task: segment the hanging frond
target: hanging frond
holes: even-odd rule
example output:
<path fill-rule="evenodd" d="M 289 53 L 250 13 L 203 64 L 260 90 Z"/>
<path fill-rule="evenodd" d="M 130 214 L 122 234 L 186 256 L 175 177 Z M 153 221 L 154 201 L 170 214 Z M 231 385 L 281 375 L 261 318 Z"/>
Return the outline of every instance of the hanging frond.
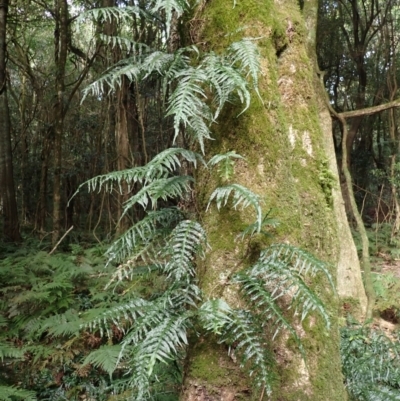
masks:
<path fill-rule="evenodd" d="M 216 188 L 211 195 L 206 210 L 208 210 L 212 201 L 215 200 L 217 205 L 218 211 L 221 207 L 226 206 L 228 201 L 231 194 L 233 195 L 233 206 L 235 210 L 239 205 L 243 209 L 249 206 L 253 206 L 255 210 L 256 214 L 256 218 L 257 232 L 261 232 L 262 222 L 262 217 L 261 200 L 259 196 L 246 187 L 238 184 L 232 184 Z"/>
<path fill-rule="evenodd" d="M 183 13 L 189 9 L 190 3 L 185 0 L 156 0 L 152 10 L 153 13 L 158 13 L 165 14 L 166 22 L 166 28 L 167 38 L 169 37 L 171 24 L 173 16 L 173 13 L 175 13 L 175 18 L 180 18 L 183 14 Z"/>
<path fill-rule="evenodd" d="M 164 317 L 163 321 L 149 331 L 147 333 L 146 337 L 138 345 L 134 351 L 134 363 L 137 369 L 139 365 L 144 365 L 148 376 L 151 376 L 156 362 L 159 361 L 165 363 L 167 363 L 175 358 L 181 348 L 188 344 L 187 336 L 187 332 L 189 320 L 188 319 L 190 315 L 186 314 L 184 314 L 177 316 L 170 315 Z"/>
<path fill-rule="evenodd" d="M 264 250 L 263 255 L 263 259 L 272 258 L 281 259 L 290 265 L 300 274 L 314 277 L 318 274 L 322 273 L 328 281 L 332 290 L 335 292 L 335 285 L 333 281 L 332 276 L 329 271 L 327 264 L 320 260 L 310 253 L 298 247 L 287 244 L 273 244 Z"/>
<path fill-rule="evenodd" d="M 267 394 L 271 394 L 271 387 L 273 379 L 272 368 L 272 359 L 268 353 L 266 344 L 263 341 L 262 329 L 259 325 L 257 320 L 251 312 L 243 310 L 234 310 L 230 317 L 231 319 L 224 328 L 220 341 L 231 345 L 231 352 L 241 357 L 241 367 L 245 367 L 249 372 L 250 376 L 254 375 L 253 380 L 257 386 L 265 386 L 265 390 Z"/>
<path fill-rule="evenodd" d="M 261 97 L 258 88 L 258 76 L 260 72 L 260 56 L 259 51 L 255 43 L 253 38 L 245 38 L 240 41 L 234 42 L 228 49 L 228 54 L 232 61 L 232 65 L 239 65 L 241 73 L 245 73 L 247 76 L 250 75 L 252 79 L 253 87 L 260 99 Z"/>
<path fill-rule="evenodd" d="M 125 331 L 125 323 L 128 322 L 135 321 L 141 318 L 152 306 L 150 302 L 140 298 L 136 298 L 123 302 L 113 307 L 105 309 L 106 308 L 97 309 L 93 308 L 87 312 L 82 317 L 81 329 L 87 328 L 92 331 L 99 330 L 102 337 L 106 335 L 110 337 L 112 333 L 110 329 L 113 324 L 117 326 L 120 331 Z"/>
<path fill-rule="evenodd" d="M 248 84 L 244 75 L 236 68 L 227 62 L 226 58 L 210 53 L 205 58 L 203 62 L 203 67 L 208 80 L 214 91 L 214 96 L 213 101 L 217 108 L 212 119 L 217 119 L 225 103 L 229 101 L 235 92 L 244 106 L 243 112 L 250 106 L 250 93 L 248 89 Z"/>
<path fill-rule="evenodd" d="M 234 173 L 234 165 L 235 163 L 233 159 L 239 159 L 246 160 L 244 157 L 238 154 L 234 151 L 230 151 L 223 154 L 219 154 L 215 155 L 209 160 L 208 165 L 212 167 L 218 165 L 218 169 L 219 177 L 224 181 L 229 181 L 232 177 Z"/>
<path fill-rule="evenodd" d="M 283 312 L 278 305 L 274 296 L 265 288 L 266 282 L 262 279 L 250 276 L 244 272 L 235 275 L 233 281 L 233 282 L 241 284 L 241 290 L 247 299 L 250 305 L 261 318 L 261 319 L 266 325 L 270 325 L 275 328 L 272 339 L 274 339 L 281 329 L 287 330 L 294 338 L 298 347 L 302 354 L 303 358 L 305 357 L 305 352 L 300 339 L 290 322 L 285 317 Z"/>
<path fill-rule="evenodd" d="M 175 77 L 178 81 L 178 85 L 172 94 L 169 103 L 167 111 L 167 116 L 172 115 L 174 119 L 174 123 L 175 135 L 174 140 L 176 139 L 179 133 L 181 125 L 185 126 L 190 125 L 189 118 L 194 116 L 198 116 L 209 122 L 212 120 L 212 115 L 208 108 L 204 102 L 207 97 L 202 84 L 207 81 L 207 77 L 204 71 L 201 69 L 191 67 L 178 73 Z"/>
<path fill-rule="evenodd" d="M 176 282 L 185 283 L 189 283 L 195 274 L 193 261 L 197 255 L 201 255 L 203 249 L 206 243 L 206 235 L 205 231 L 201 225 L 195 221 L 185 220 L 180 222 L 172 232 L 166 248 L 166 255 L 169 259 L 164 269 L 165 272 L 169 278 Z"/>
<path fill-rule="evenodd" d="M 147 165 L 120 171 L 115 171 L 104 175 L 100 175 L 93 178 L 80 185 L 74 196 L 84 187 L 88 188 L 89 192 L 99 191 L 103 189 L 108 192 L 115 190 L 122 192 L 122 182 L 132 185 L 136 183 L 143 184 L 151 183 L 155 180 L 165 178 L 174 173 L 177 169 L 181 167 L 181 159 L 185 160 L 196 167 L 198 162 L 205 164 L 204 159 L 198 153 L 182 148 L 169 148 L 157 154 Z"/>
<path fill-rule="evenodd" d="M 268 248 L 262 252 L 259 259 L 246 273 L 253 278 L 261 277 L 272 290 L 271 295 L 276 299 L 288 295 L 291 299 L 293 304 L 296 308 L 295 314 L 301 308 L 301 322 L 312 311 L 317 311 L 324 319 L 328 329 L 330 326 L 330 319 L 322 301 L 309 286 L 305 283 L 304 279 L 306 272 L 314 269 L 319 270 L 320 261 L 314 257 L 310 260 L 310 254 L 306 253 L 306 260 L 302 259 L 304 252 L 297 252 L 295 247 L 284 245 L 284 249 L 294 249 L 289 259 L 278 251 L 279 248 L 272 247 L 271 252 Z M 315 266 L 310 266 L 306 269 L 306 265 L 311 264 L 315 259 Z M 325 273 L 326 269 L 321 270 Z"/>
<path fill-rule="evenodd" d="M 159 210 L 148 212 L 145 217 L 130 228 L 115 241 L 113 243 L 106 252 L 106 256 L 108 257 L 108 263 L 115 261 L 120 262 L 133 256 L 137 256 L 137 252 L 138 248 L 143 255 L 143 248 L 150 244 L 157 239 L 167 237 L 176 224 L 183 219 L 183 213 L 177 208 L 173 207 L 171 208 L 163 208 Z M 119 276 L 118 271 L 113 275 Z"/>
<path fill-rule="evenodd" d="M 135 15 L 144 17 L 150 20 L 154 20 L 156 18 L 152 14 L 145 10 L 139 7 L 133 6 L 127 6 L 123 7 L 115 7 L 93 8 L 84 12 L 80 13 L 76 20 L 76 24 L 87 23 L 87 19 L 99 20 L 105 22 L 111 22 L 115 19 L 117 21 L 130 21 Z"/>
<path fill-rule="evenodd" d="M 213 333 L 217 335 L 221 335 L 223 330 L 232 320 L 231 316 L 230 316 L 233 312 L 230 306 L 222 299 L 213 299 L 205 302 L 201 305 L 198 311 L 199 317 L 203 327 L 208 331 Z"/>
<path fill-rule="evenodd" d="M 151 53 L 151 48 L 147 44 L 135 41 L 129 38 L 115 35 L 111 35 L 99 34 L 99 38 L 107 45 L 113 48 L 117 47 L 118 48 L 125 48 L 126 51 L 133 55 L 129 60 L 138 62 L 143 59 L 144 55 Z"/>
<path fill-rule="evenodd" d="M 190 184 L 194 181 L 193 177 L 181 175 L 167 178 L 162 178 L 152 181 L 141 188 L 136 194 L 125 202 L 122 217 L 136 204 L 140 205 L 145 209 L 149 206 L 156 208 L 158 200 L 162 200 L 166 201 L 172 199 L 181 198 L 190 191 Z"/>

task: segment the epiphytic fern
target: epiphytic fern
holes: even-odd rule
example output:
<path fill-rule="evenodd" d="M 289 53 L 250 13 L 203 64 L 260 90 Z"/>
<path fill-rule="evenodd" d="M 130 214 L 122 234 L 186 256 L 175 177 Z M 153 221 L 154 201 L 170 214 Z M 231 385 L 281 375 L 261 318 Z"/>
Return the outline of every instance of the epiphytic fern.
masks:
<path fill-rule="evenodd" d="M 282 244 L 277 244 L 266 248 L 261 254 L 257 263 L 250 268 L 247 273 L 250 277 L 257 278 L 262 278 L 267 285 L 274 299 L 280 298 L 284 296 L 288 296 L 292 299 L 291 306 L 295 306 L 295 311 L 301 313 L 301 321 L 312 311 L 317 311 L 324 319 L 328 329 L 330 325 L 330 320 L 323 303 L 320 299 L 312 290 L 305 280 L 307 274 L 313 277 L 317 274 L 322 274 L 334 290 L 332 278 L 325 264 L 306 251 L 290 245 Z"/>
<path fill-rule="evenodd" d="M 259 196 L 250 190 L 250 189 L 239 184 L 231 184 L 216 188 L 211 195 L 207 207 L 207 211 L 211 203 L 214 199 L 216 202 L 218 210 L 219 209 L 224 206 L 226 206 L 231 195 L 232 195 L 233 208 L 238 208 L 239 206 L 243 209 L 249 206 L 253 207 L 256 213 L 255 230 L 256 232 L 260 232 L 262 227 L 262 217 L 261 200 Z"/>
<path fill-rule="evenodd" d="M 220 177 L 222 181 L 229 181 L 233 177 L 234 173 L 234 164 L 235 164 L 233 159 L 240 159 L 245 160 L 245 158 L 239 154 L 234 151 L 230 151 L 223 154 L 218 154 L 214 156 L 209 160 L 208 165 L 212 167 L 218 164 L 218 168 L 217 170 Z"/>
<path fill-rule="evenodd" d="M 135 399 L 142 399 L 146 397 L 153 372 L 157 364 L 164 363 L 169 365 L 181 357 L 182 350 L 187 344 L 187 331 L 191 324 L 193 313 L 189 310 L 197 305 L 200 298 L 200 291 L 195 282 L 194 262 L 196 257 L 201 253 L 201 249 L 205 244 L 205 234 L 203 228 L 196 222 L 182 219 L 166 237 L 162 243 L 158 253 L 154 253 L 153 273 L 158 274 L 165 282 L 164 291 L 159 294 L 155 293 L 148 299 L 137 296 L 117 306 L 96 313 L 89 311 L 88 316 L 84 317 L 83 326 L 94 330 L 99 330 L 101 335 L 113 336 L 113 326 L 124 334 L 119 350 L 118 357 L 115 357 L 117 348 L 104 347 L 87 356 L 86 363 L 94 363 L 111 373 L 122 366 L 127 366 L 132 372 L 126 385 L 132 387 Z M 139 263 L 131 270 L 139 269 L 144 266 Z"/>

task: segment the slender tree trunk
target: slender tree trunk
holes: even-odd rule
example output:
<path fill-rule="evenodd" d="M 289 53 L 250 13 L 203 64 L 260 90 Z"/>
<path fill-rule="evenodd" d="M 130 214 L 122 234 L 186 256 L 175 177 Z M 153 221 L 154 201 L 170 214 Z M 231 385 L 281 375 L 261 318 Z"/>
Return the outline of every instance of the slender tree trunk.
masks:
<path fill-rule="evenodd" d="M 3 217 L 3 237 L 5 241 L 19 242 L 21 239 L 19 229 L 19 224 L 13 174 L 10 119 L 7 96 L 6 71 L 6 28 L 8 8 L 8 0 L 3 0 L 0 4 L 0 201 L 1 199 L 0 207 Z"/>
<path fill-rule="evenodd" d="M 67 0 L 55 0 L 56 19 L 56 23 L 54 35 L 55 51 L 55 60 L 56 72 L 55 83 L 56 101 L 54 107 L 54 131 L 55 135 L 54 144 L 54 169 L 53 192 L 53 222 L 52 243 L 54 246 L 60 237 L 61 221 L 61 181 L 62 159 L 62 146 L 64 119 L 65 72 L 67 53 L 67 39 L 68 17 L 68 7 Z"/>
<path fill-rule="evenodd" d="M 130 150 L 128 124 L 128 107 L 129 85 L 126 79 L 123 79 L 121 86 L 116 92 L 116 103 L 115 108 L 116 114 L 115 137 L 117 156 L 117 170 L 122 171 L 132 166 Z M 117 228 L 117 234 L 120 234 L 126 231 L 129 226 L 129 220 L 127 216 L 120 219 L 123 214 L 123 204 L 127 201 L 129 196 L 127 183 L 125 181 L 120 184 L 121 192 L 118 198 L 118 210 L 117 217 L 119 220 Z"/>

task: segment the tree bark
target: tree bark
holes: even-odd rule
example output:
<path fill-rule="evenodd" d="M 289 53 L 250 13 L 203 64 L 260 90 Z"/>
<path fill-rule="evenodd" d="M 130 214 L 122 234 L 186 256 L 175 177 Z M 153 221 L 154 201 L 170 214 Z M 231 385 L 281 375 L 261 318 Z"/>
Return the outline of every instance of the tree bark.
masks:
<path fill-rule="evenodd" d="M 265 199 L 265 211 L 271 210 L 281 224 L 275 231 L 273 241 L 289 243 L 302 247 L 331 264 L 331 274 L 338 278 L 339 294 L 352 304 L 360 303 L 364 309 L 366 304 L 356 252 L 350 233 L 341 196 L 331 130 L 331 120 L 317 76 L 314 52 L 317 0 L 306 1 L 301 12 L 297 0 L 283 0 L 261 4 L 255 0 L 243 0 L 234 7 L 221 0 L 215 0 L 207 5 L 201 16 L 195 18 L 205 20 L 199 43 L 205 43 L 208 49 L 219 51 L 242 36 L 257 38 L 262 57 L 259 87 L 263 102 L 255 96 L 249 109 L 238 117 L 240 110 L 235 106 L 223 112 L 214 131 L 214 139 L 208 150 L 209 155 L 234 150 L 247 158 L 236 165 L 235 181 L 248 187 Z M 293 322 L 307 350 L 307 363 L 303 361 L 286 334 L 282 334 L 277 340 L 265 339 L 276 358 L 277 365 L 273 369 L 277 379 L 273 394 L 269 399 L 262 389 L 253 389 L 249 380 L 227 355 L 227 350 L 213 338 L 202 338 L 190 348 L 182 401 L 219 400 L 272 400 L 343 401 L 348 398 L 343 383 L 339 350 L 338 311 L 343 307 L 343 301 L 332 295 L 322 283 L 314 282 L 310 284 L 323 299 L 333 319 L 332 328 L 327 333 L 318 317 L 307 319 L 303 323 Z M 201 217 L 209 235 L 210 250 L 204 263 L 199 267 L 202 288 L 207 298 L 221 297 L 235 307 L 242 302 L 235 286 L 227 285 L 226 277 L 252 262 L 262 248 L 268 246 L 271 240 L 253 239 L 248 244 L 238 241 L 237 234 L 252 220 L 247 209 L 243 212 L 226 209 L 221 212 L 212 209 Z M 218 184 L 218 179 L 205 171 L 198 174 L 197 187 L 198 210 L 202 210 L 211 192 Z"/>
<path fill-rule="evenodd" d="M 57 242 L 60 236 L 61 222 L 61 180 L 62 158 L 62 143 L 64 126 L 65 78 L 65 72 L 67 56 L 68 32 L 68 5 L 66 0 L 55 0 L 55 16 L 56 16 L 54 36 L 55 50 L 55 66 L 56 70 L 55 81 L 55 87 L 56 99 L 54 107 L 54 171 L 53 194 L 53 222 L 52 243 L 53 247 Z"/>
<path fill-rule="evenodd" d="M 10 119 L 7 95 L 6 72 L 6 28 L 8 8 L 8 0 L 2 0 L 0 3 L 0 201 L 0 210 L 2 210 L 3 220 L 3 237 L 5 241 L 19 242 L 21 238 L 19 230 L 19 224 L 13 174 Z"/>

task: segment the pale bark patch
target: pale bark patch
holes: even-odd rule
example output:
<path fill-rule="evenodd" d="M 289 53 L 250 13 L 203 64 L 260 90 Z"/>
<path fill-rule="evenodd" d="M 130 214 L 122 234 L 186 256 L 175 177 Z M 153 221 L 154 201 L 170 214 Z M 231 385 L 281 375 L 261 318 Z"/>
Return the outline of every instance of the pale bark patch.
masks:
<path fill-rule="evenodd" d="M 302 142 L 303 148 L 307 153 L 311 158 L 313 155 L 313 150 L 311 137 L 309 132 L 308 131 L 304 131 L 302 137 Z"/>

